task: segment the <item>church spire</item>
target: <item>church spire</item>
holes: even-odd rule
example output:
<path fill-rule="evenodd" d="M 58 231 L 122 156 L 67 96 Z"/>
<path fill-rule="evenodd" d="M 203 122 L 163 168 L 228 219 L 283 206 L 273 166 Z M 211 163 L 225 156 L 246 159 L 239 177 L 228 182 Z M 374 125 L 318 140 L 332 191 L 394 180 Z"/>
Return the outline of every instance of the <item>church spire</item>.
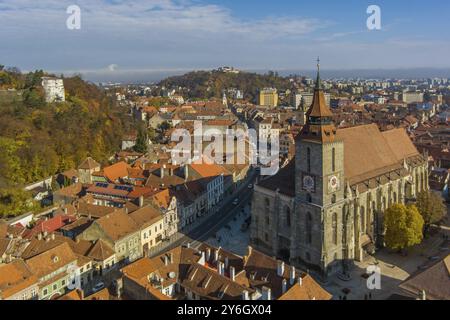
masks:
<path fill-rule="evenodd" d="M 316 90 L 320 90 L 322 89 L 321 85 L 320 72 L 320 59 L 318 56 L 317 61 L 317 75 L 315 88 Z"/>
<path fill-rule="evenodd" d="M 318 140 L 323 142 L 328 141 L 333 141 L 336 133 L 336 129 L 332 121 L 333 114 L 327 104 L 322 87 L 320 76 L 320 60 L 318 57 L 317 62 L 317 77 L 314 92 L 312 105 L 311 106 L 306 113 L 306 122 L 300 134 L 301 138 L 308 139 Z"/>

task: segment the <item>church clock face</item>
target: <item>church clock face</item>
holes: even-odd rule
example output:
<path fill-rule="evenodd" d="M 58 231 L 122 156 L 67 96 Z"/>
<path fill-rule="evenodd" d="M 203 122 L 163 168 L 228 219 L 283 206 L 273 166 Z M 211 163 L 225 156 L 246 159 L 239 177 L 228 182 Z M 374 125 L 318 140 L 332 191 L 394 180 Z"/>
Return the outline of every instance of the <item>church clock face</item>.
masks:
<path fill-rule="evenodd" d="M 338 177 L 333 175 L 329 178 L 328 185 L 329 190 L 332 192 L 336 191 L 339 187 L 339 181 Z"/>
<path fill-rule="evenodd" d="M 314 178 L 312 176 L 308 175 L 304 175 L 303 178 L 303 189 L 309 192 L 314 192 L 315 184 Z"/>

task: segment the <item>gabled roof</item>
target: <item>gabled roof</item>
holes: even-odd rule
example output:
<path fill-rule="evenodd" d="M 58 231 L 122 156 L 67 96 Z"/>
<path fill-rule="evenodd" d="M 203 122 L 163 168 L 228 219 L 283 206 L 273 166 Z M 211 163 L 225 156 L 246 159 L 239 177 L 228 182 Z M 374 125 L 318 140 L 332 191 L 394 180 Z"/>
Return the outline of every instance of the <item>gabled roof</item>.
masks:
<path fill-rule="evenodd" d="M 77 260 L 77 257 L 71 249 L 68 243 L 64 242 L 51 249 L 31 258 L 25 261 L 30 269 L 36 276 L 40 278 L 53 272 Z"/>
<path fill-rule="evenodd" d="M 161 212 L 155 208 L 150 205 L 147 205 L 128 215 L 135 221 L 136 224 L 142 228 L 146 228 L 163 219 L 163 216 Z"/>
<path fill-rule="evenodd" d="M 119 178 L 123 178 L 128 176 L 128 169 L 131 169 L 129 165 L 126 162 L 122 161 L 109 166 L 103 168 L 103 175 L 111 182 L 116 182 Z"/>
<path fill-rule="evenodd" d="M 125 213 L 121 210 L 118 210 L 99 219 L 94 222 L 96 224 L 101 228 L 108 237 L 114 241 L 119 240 L 128 235 L 138 231 L 139 227 L 133 219 L 129 215 Z"/>
<path fill-rule="evenodd" d="M 30 270 L 26 264 L 21 260 L 15 260 L 10 263 L 0 266 L 0 300 L 6 299 L 20 292 L 25 289 L 37 284 L 38 279 Z"/>
<path fill-rule="evenodd" d="M 99 239 L 94 245 L 90 251 L 89 250 L 88 257 L 98 261 L 103 261 L 109 258 L 115 254 L 114 250 L 105 242 L 103 240 Z"/>

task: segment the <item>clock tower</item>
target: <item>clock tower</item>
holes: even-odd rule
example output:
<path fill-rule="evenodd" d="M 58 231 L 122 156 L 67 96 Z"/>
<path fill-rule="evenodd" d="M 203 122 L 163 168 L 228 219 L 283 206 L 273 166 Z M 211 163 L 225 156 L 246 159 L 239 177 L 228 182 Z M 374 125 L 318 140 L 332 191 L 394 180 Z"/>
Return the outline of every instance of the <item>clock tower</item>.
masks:
<path fill-rule="evenodd" d="M 344 197 L 344 143 L 336 137 L 336 128 L 332 121 L 332 113 L 327 105 L 320 79 L 320 65 L 318 59 L 317 68 L 317 77 L 312 104 L 306 114 L 306 122 L 296 139 L 295 188 L 295 195 L 296 207 L 294 240 L 291 247 L 291 257 L 295 259 L 300 263 L 328 274 L 339 269 L 341 265 L 338 261 L 343 261 L 345 257 L 343 246 L 345 223 L 343 215 Z"/>

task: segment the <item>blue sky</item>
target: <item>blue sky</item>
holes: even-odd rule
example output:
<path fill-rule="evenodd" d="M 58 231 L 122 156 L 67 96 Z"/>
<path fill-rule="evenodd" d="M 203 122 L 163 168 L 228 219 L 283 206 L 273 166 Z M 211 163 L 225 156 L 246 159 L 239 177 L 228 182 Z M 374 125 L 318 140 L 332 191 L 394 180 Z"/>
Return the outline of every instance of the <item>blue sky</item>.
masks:
<path fill-rule="evenodd" d="M 450 23 L 448 17 L 450 2 L 442 0 L 393 0 L 385 1 L 347 0 L 343 1 L 329 0 L 313 1 L 293 0 L 106 0 L 0 0 L 0 63 L 26 70 L 41 68 L 54 71 L 99 72 L 110 73 L 201 69 L 212 68 L 222 65 L 231 65 L 245 69 L 313 69 L 315 57 L 320 55 L 323 68 L 333 70 L 390 68 L 450 67 Z M 366 10 L 371 3 L 381 7 L 382 31 L 369 31 L 366 26 L 367 15 Z M 65 9 L 74 3 L 81 8 L 81 30 L 68 30 L 65 23 L 68 16 Z"/>

